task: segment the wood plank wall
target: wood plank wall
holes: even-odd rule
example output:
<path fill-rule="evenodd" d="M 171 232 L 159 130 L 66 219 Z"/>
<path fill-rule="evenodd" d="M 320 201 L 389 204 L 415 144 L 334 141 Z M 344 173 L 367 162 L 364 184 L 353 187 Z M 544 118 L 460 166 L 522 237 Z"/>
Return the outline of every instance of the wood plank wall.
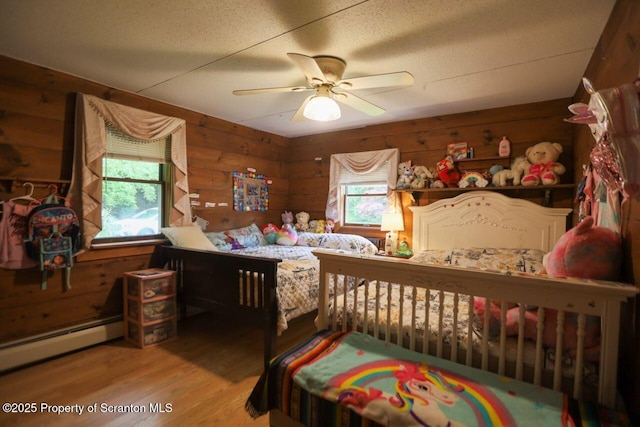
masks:
<path fill-rule="evenodd" d="M 502 162 L 494 159 L 483 161 L 482 158 L 498 157 L 498 145 L 504 134 L 511 141 L 512 157 L 523 155 L 527 147 L 542 141 L 560 142 L 564 150 L 559 161 L 567 167 L 567 172 L 561 177 L 563 183 L 573 183 L 573 156 L 572 127 L 562 120 L 569 116 L 567 107 L 571 102 L 570 98 L 550 101 L 467 113 L 391 123 L 351 130 L 294 138 L 291 150 L 291 163 L 290 168 L 292 179 L 290 185 L 290 205 L 294 212 L 302 210 L 309 212 L 312 218 L 324 218 L 331 154 L 396 148 L 400 149 L 400 162 L 411 160 L 413 165 L 432 167 L 445 156 L 447 144 L 454 142 L 466 142 L 474 148 L 476 161 L 460 163 L 460 168 L 472 171 L 485 171 L 494 164 Z M 424 205 L 435 199 L 455 196 L 452 191 L 433 191 L 435 192 L 415 193 L 415 203 L 408 193 L 403 193 L 403 205 L 419 204 Z M 555 207 L 573 207 L 573 188 L 554 190 L 553 201 Z M 520 190 L 509 196 L 526 198 L 540 204 L 545 192 Z M 411 217 L 409 209 L 404 209 L 405 230 L 399 236 L 411 241 Z M 384 234 L 374 229 L 355 230 L 363 235 L 380 237 Z M 317 156 L 323 160 L 316 161 Z"/>
<path fill-rule="evenodd" d="M 280 213 L 288 207 L 289 171 L 287 160 L 290 142 L 287 138 L 254 130 L 65 74 L 0 56 L 0 177 L 22 177 L 38 185 L 34 196 L 43 197 L 49 192 L 47 184 L 70 180 L 72 160 L 74 115 L 76 93 L 81 92 L 133 107 L 185 119 L 187 124 L 187 145 L 190 191 L 200 193 L 200 201 L 225 202 L 229 207 L 199 208 L 193 212 L 210 223 L 208 231 L 222 230 L 255 223 L 281 222 Z M 63 291 L 62 272 L 57 271 L 49 278 L 47 291 L 40 291 L 41 274 L 37 269 L 0 271 L 0 343 L 122 313 L 122 272 L 147 267 L 153 245 L 142 245 L 124 249 L 91 251 L 79 257 L 71 271 L 71 291 Z M 270 186 L 270 210 L 266 212 L 235 212 L 232 208 L 232 171 L 246 171 L 247 167 L 255 168 L 257 172 L 267 175 L 274 182 Z M 21 181 L 0 179 L 0 201 L 26 193 Z"/>
<path fill-rule="evenodd" d="M 632 82 L 640 76 L 640 3 L 636 0 L 618 0 L 585 72 L 585 76 L 590 79 L 596 89 L 605 89 Z M 621 337 L 622 359 L 621 365 L 630 370 L 621 370 L 621 383 L 627 407 L 636 420 L 640 420 L 640 313 L 637 308 L 640 303 L 639 297 L 627 309 L 622 320 L 623 325 L 631 325 L 623 328 L 623 332 Z M 640 197 L 636 197 L 623 206 L 622 236 L 624 249 L 623 280 L 640 288 L 640 248 L 638 236 L 640 236 Z M 574 139 L 575 143 L 574 160 L 576 180 L 580 172 L 578 165 L 589 164 L 589 155 L 594 145 L 594 140 L 586 126 L 577 126 L 574 130 Z M 580 86 L 574 97 L 574 102 L 589 102 L 589 97 Z M 637 169 L 640 165 L 629 165 Z"/>

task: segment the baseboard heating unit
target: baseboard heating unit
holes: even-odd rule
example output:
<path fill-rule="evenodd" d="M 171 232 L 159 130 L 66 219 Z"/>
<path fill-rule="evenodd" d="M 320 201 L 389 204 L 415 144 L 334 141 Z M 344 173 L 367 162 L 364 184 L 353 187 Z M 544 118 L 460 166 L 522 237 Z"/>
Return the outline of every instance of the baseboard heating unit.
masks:
<path fill-rule="evenodd" d="M 123 321 L 121 315 L 59 330 L 0 345 L 0 373 L 5 371 L 67 353 L 114 339 L 123 337 Z"/>

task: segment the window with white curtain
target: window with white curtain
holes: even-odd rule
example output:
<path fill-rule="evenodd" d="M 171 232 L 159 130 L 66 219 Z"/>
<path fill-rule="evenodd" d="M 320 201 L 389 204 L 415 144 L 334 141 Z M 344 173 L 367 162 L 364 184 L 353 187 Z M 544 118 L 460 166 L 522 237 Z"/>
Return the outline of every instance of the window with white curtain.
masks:
<path fill-rule="evenodd" d="M 341 167 L 340 176 L 341 210 L 341 224 L 348 226 L 379 226 L 381 223 L 382 214 L 387 211 L 388 204 L 387 193 L 388 184 L 387 181 L 389 162 L 384 162 L 384 164 L 376 170 L 372 172 L 363 174 L 355 174 L 343 166 Z"/>
<path fill-rule="evenodd" d="M 342 226 L 347 225 L 375 226 L 381 224 L 381 217 L 384 212 L 397 210 L 398 200 L 397 196 L 393 191 L 396 185 L 399 150 L 395 148 L 374 151 L 332 154 L 330 163 L 329 180 L 329 188 L 326 209 L 326 216 Z"/>
<path fill-rule="evenodd" d="M 139 139 L 123 133 L 106 123 L 106 152 L 103 160 L 102 175 L 102 229 L 95 238 L 105 241 L 118 240 L 132 240 L 160 235 L 160 227 L 164 224 L 164 208 L 167 188 L 167 164 L 171 164 L 171 135 L 151 141 Z"/>

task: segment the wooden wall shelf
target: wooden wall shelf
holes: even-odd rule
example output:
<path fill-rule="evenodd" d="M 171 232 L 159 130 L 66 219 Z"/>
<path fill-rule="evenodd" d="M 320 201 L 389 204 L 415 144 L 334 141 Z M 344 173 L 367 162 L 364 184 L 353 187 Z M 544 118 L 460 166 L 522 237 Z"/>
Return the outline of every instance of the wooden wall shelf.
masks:
<path fill-rule="evenodd" d="M 428 198 L 439 199 L 453 197 L 458 194 L 470 191 L 494 191 L 504 193 L 518 193 L 523 192 L 531 196 L 535 196 L 539 193 L 543 198 L 542 206 L 552 206 L 552 192 L 557 190 L 562 191 L 573 191 L 575 188 L 575 184 L 559 184 L 555 185 L 520 186 L 488 187 L 478 187 L 456 188 L 458 187 L 444 188 L 412 189 L 398 189 L 393 191 L 400 193 L 408 193 L 411 197 L 414 204 L 416 203 L 416 200 L 424 196 Z"/>

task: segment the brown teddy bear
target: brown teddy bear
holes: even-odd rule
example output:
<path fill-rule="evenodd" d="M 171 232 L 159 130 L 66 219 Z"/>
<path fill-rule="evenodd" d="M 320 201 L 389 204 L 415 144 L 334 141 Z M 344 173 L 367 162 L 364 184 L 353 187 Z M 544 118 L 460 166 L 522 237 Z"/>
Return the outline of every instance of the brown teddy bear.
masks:
<path fill-rule="evenodd" d="M 531 164 L 528 173 L 522 177 L 521 182 L 522 186 L 549 185 L 554 185 L 560 182 L 559 175 L 564 174 L 566 170 L 564 166 L 556 161 L 564 149 L 559 143 L 541 142 L 525 150 L 525 155 L 527 159 Z"/>

